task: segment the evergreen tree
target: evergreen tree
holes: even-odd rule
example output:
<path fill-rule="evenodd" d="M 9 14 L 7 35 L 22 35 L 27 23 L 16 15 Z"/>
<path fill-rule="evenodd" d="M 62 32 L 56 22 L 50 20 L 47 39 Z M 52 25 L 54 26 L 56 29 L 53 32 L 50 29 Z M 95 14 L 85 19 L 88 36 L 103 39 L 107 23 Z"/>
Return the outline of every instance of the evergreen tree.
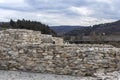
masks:
<path fill-rule="evenodd" d="M 40 22 L 33 21 L 27 20 L 22 19 L 24 20 L 17 20 L 15 23 L 11 18 L 10 22 L 10 26 L 15 29 L 26 29 L 38 31 L 41 31 L 41 33 L 46 34 L 53 34 L 51 35 L 56 36 L 57 35 L 54 31 L 50 29 L 48 25 L 43 24 Z"/>
<path fill-rule="evenodd" d="M 13 26 L 15 26 L 15 22 L 11 19 L 10 21 L 10 25 Z"/>

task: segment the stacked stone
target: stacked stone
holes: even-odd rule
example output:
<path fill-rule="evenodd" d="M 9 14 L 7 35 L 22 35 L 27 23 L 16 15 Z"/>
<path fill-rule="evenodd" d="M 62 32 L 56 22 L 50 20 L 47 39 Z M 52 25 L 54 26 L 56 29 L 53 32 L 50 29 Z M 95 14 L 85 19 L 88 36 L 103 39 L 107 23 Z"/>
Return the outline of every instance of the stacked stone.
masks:
<path fill-rule="evenodd" d="M 57 37 L 53 37 L 53 40 L 55 44 L 59 45 L 63 45 L 63 41 L 64 42 L 62 38 Z"/>
<path fill-rule="evenodd" d="M 5 45 L 8 43 L 9 44 L 13 44 L 11 45 L 16 44 L 14 45 L 19 44 L 23 44 L 21 43 L 26 44 L 40 44 L 41 42 L 41 33 L 36 31 L 28 30 L 21 29 L 23 30 L 19 29 L 7 29 L 9 30 L 1 31 L 0 32 L 0 42 L 2 46 L 2 44 Z"/>
<path fill-rule="evenodd" d="M 86 47 L 75 47 L 65 46 L 45 45 L 21 45 L 14 47 L 14 51 L 11 47 L 11 50 L 7 50 L 3 52 L 4 51 L 0 50 L 0 69 L 11 70 L 18 70 L 36 72 L 47 73 L 62 74 L 79 76 L 83 75 L 85 76 L 89 75 L 88 76 L 92 75 L 96 72 L 100 70 L 104 70 L 105 72 L 110 71 L 114 71 L 119 69 L 120 61 L 120 55 L 119 51 L 115 50 L 114 48 L 110 48 L 107 50 L 103 51 L 104 48 L 102 48 L 98 50 L 91 50 L 91 48 L 88 49 L 90 50 L 82 50 Z"/>
<path fill-rule="evenodd" d="M 32 35 L 33 41 L 32 43 L 30 39 L 30 43 L 26 38 L 24 42 L 24 37 L 25 35 L 15 37 L 17 33 L 18 35 L 23 34 L 23 32 L 20 31 L 22 30 L 17 31 L 16 34 L 14 34 L 13 33 L 17 30 L 13 31 L 9 30 L 8 32 L 6 31 L 0 32 L 0 41 L 4 44 L 0 44 L 0 69 L 5 70 L 19 70 L 24 71 L 39 72 L 43 73 L 62 74 L 69 75 L 82 76 L 80 75 L 86 76 L 90 76 L 99 71 L 102 70 L 105 72 L 111 72 L 120 69 L 120 49 L 109 45 L 96 45 L 98 44 L 91 45 L 85 44 L 77 45 L 73 44 L 65 45 L 44 44 L 38 43 L 40 44 L 34 44 L 34 39 L 37 37 L 33 37 L 39 34 L 36 31 L 35 33 L 30 31 L 31 32 L 26 31 L 24 32 L 25 34 L 29 33 L 28 34 Z M 29 43 L 29 44 L 27 43 L 28 41 Z M 19 43 L 20 40 L 20 45 Z"/>

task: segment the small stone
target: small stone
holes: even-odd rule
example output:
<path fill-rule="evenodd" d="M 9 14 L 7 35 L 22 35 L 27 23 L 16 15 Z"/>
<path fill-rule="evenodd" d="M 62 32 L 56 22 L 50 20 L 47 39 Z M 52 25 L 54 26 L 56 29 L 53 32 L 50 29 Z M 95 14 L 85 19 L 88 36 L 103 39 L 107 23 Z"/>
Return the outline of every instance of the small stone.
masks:
<path fill-rule="evenodd" d="M 61 56 L 62 58 L 66 58 L 69 57 L 67 53 L 62 53 Z"/>
<path fill-rule="evenodd" d="M 56 55 L 57 58 L 60 58 L 60 55 Z"/>
<path fill-rule="evenodd" d="M 53 59 L 53 56 L 51 56 L 47 55 L 49 56 L 44 56 L 45 59 Z"/>
<path fill-rule="evenodd" d="M 32 51 L 34 54 L 38 52 L 35 50 Z"/>
<path fill-rule="evenodd" d="M 26 64 L 28 66 L 33 66 L 34 64 L 34 62 L 32 61 L 27 61 Z"/>
<path fill-rule="evenodd" d="M 24 70 L 24 66 L 21 65 L 19 68 L 19 69 Z"/>
<path fill-rule="evenodd" d="M 42 55 L 47 56 L 49 54 L 47 53 L 42 53 Z"/>
<path fill-rule="evenodd" d="M 11 70 L 16 71 L 17 69 L 16 68 L 12 68 Z"/>
<path fill-rule="evenodd" d="M 18 51 L 20 52 L 18 53 L 24 53 L 24 50 L 22 49 Z"/>
<path fill-rule="evenodd" d="M 8 54 L 11 56 L 17 57 L 18 56 L 18 52 L 13 51 L 9 51 Z"/>
<path fill-rule="evenodd" d="M 48 61 L 49 65 L 50 64 L 54 63 L 52 61 Z"/>

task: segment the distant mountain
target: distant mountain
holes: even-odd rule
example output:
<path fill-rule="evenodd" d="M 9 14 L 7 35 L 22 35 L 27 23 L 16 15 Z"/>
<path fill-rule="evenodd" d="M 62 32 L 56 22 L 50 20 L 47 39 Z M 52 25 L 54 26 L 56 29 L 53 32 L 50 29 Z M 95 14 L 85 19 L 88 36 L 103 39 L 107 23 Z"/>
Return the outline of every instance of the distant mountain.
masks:
<path fill-rule="evenodd" d="M 58 35 L 62 35 L 75 29 L 76 29 L 84 27 L 85 26 L 51 26 L 50 28 L 55 31 Z"/>
<path fill-rule="evenodd" d="M 85 35 L 90 35 L 92 33 L 99 34 L 103 34 L 103 33 L 107 35 L 120 35 L 120 20 L 115 22 L 110 23 L 100 24 L 89 27 L 86 27 L 75 29 L 66 33 L 65 35 L 73 36 L 78 35 L 84 34 Z"/>
<path fill-rule="evenodd" d="M 64 34 L 64 35 L 69 36 L 77 36 L 81 34 L 88 35 L 91 33 L 92 29 L 92 27 L 80 27 L 82 28 L 77 28 Z"/>

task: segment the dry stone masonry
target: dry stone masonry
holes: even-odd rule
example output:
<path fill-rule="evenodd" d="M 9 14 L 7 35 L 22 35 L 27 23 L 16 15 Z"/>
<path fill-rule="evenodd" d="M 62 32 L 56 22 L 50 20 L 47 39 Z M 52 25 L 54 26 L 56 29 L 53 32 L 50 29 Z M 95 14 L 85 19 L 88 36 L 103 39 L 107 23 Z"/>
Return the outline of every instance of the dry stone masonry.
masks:
<path fill-rule="evenodd" d="M 101 71 L 101 70 L 106 73 L 106 72 L 110 72 L 115 71 L 120 69 L 120 49 L 118 48 L 116 48 L 110 45 L 102 45 L 92 44 L 94 45 L 86 44 L 77 44 L 79 45 L 71 44 L 63 44 L 63 40 L 62 39 L 50 36 L 48 36 L 48 34 L 46 39 L 52 39 L 49 41 L 44 41 L 45 37 L 46 36 L 40 33 L 40 32 L 28 30 L 12 29 L 8 29 L 10 30 L 0 31 L 0 69 L 3 70 L 18 70 L 23 71 L 38 72 L 43 73 L 62 74 L 66 75 L 83 76 L 94 76 L 94 73 Z M 55 40 L 55 44 L 54 42 Z"/>

